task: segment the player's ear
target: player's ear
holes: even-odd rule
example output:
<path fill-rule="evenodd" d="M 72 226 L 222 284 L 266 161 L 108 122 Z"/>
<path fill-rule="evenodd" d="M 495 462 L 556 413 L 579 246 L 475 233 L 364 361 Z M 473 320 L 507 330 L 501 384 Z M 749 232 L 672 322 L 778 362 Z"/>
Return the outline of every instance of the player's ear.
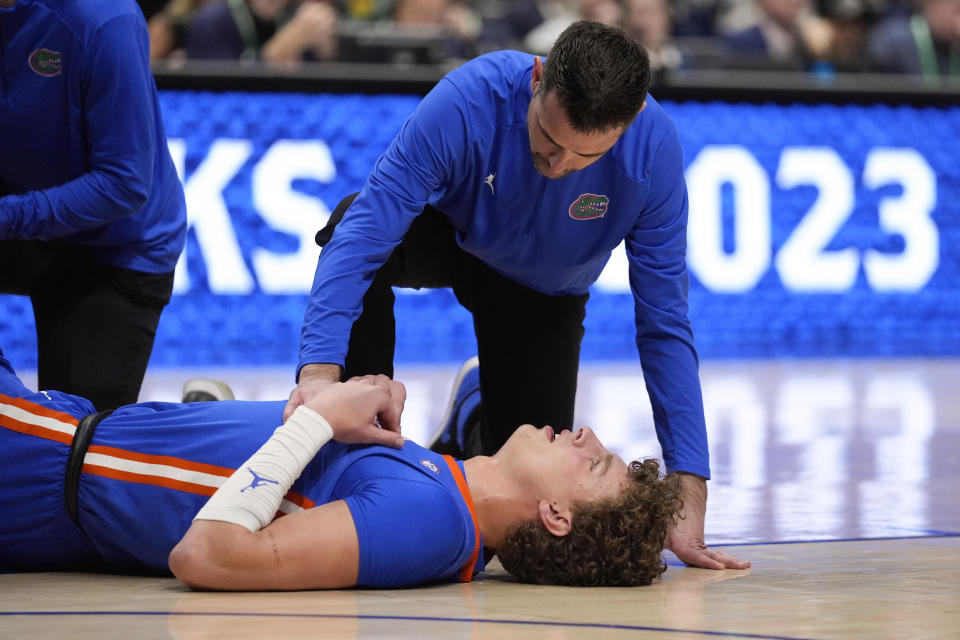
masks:
<path fill-rule="evenodd" d="M 552 503 L 546 500 L 541 500 L 538 506 L 539 516 L 541 521 L 550 533 L 558 537 L 566 536 L 570 532 L 572 524 L 572 513 L 570 509 L 562 506 L 555 502 Z"/>
<path fill-rule="evenodd" d="M 535 56 L 533 68 L 531 76 L 531 91 L 535 94 L 541 80 L 543 68 L 542 61 L 539 56 Z"/>

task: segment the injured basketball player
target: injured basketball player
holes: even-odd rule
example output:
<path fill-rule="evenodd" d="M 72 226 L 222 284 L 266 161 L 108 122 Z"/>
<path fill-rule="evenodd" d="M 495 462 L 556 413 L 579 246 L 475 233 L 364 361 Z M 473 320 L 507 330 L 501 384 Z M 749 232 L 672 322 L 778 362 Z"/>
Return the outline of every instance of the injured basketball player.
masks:
<path fill-rule="evenodd" d="M 402 384 L 382 376 L 369 376 L 331 385 L 281 424 L 284 402 L 249 402 L 139 403 L 99 415 L 86 399 L 53 391 L 33 392 L 24 387 L 0 352 L 0 470 L 18 482 L 0 482 L 5 514 L 0 525 L 0 571 L 92 570 L 174 575 L 190 588 L 221 590 L 277 590 L 407 586 L 473 580 L 496 554 L 505 569 L 522 582 L 587 586 L 645 585 L 667 569 L 661 555 L 665 537 L 681 506 L 677 478 L 660 474 L 656 459 L 627 463 L 604 447 L 590 428 L 557 432 L 550 427 L 521 426 L 495 455 L 459 460 L 427 450 L 401 437 L 400 420 L 406 393 Z"/>

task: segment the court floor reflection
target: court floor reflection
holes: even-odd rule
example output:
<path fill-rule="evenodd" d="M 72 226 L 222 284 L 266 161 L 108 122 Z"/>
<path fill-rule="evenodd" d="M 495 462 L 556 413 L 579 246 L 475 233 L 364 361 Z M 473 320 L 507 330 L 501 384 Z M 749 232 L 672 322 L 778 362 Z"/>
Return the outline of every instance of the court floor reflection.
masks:
<path fill-rule="evenodd" d="M 960 401 L 951 382 L 960 379 L 960 362 L 905 360 L 707 362 L 701 372 L 713 472 L 706 530 L 712 543 L 917 536 L 960 531 Z M 643 386 L 639 367 L 618 365 L 582 378 L 578 411 L 599 426 L 601 434 L 624 455 L 635 456 L 658 450 L 645 394 L 636 392 Z"/>
<path fill-rule="evenodd" d="M 955 388 L 960 376 L 960 360 L 819 360 L 707 361 L 700 367 L 713 468 L 707 522 L 708 542 L 717 543 L 921 536 L 960 532 L 960 397 Z M 584 363 L 578 390 L 576 424 L 593 426 L 607 446 L 628 459 L 660 454 L 639 363 Z M 194 375 L 216 376 L 231 383 L 239 399 L 283 399 L 292 387 L 291 371 L 285 369 L 148 370 L 141 400 L 179 400 L 181 382 Z M 423 443 L 439 423 L 458 363 L 434 366 L 397 366 L 397 377 L 406 383 L 409 397 L 402 424 L 407 437 Z"/>

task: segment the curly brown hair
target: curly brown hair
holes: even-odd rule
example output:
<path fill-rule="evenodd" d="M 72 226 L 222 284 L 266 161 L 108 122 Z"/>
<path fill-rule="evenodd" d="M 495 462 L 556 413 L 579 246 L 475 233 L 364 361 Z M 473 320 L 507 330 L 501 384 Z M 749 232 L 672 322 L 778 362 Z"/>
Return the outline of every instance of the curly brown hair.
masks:
<path fill-rule="evenodd" d="M 522 582 L 576 586 L 633 586 L 649 584 L 667 569 L 661 556 L 668 528 L 673 524 L 682 506 L 679 478 L 676 474 L 660 475 L 658 459 L 630 462 L 628 475 L 634 482 L 616 499 L 575 505 L 570 532 L 562 538 L 551 534 L 539 519 L 527 522 L 512 530 L 497 554 L 504 568 Z"/>

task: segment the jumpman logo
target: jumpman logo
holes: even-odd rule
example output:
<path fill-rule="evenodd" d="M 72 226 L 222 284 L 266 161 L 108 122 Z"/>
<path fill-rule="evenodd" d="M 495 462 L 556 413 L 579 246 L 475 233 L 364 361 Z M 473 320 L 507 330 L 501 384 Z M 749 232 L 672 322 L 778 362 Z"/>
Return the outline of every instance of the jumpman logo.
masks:
<path fill-rule="evenodd" d="M 241 494 L 248 489 L 255 489 L 259 486 L 265 484 L 279 484 L 279 482 L 259 475 L 254 471 L 251 468 L 247 467 L 247 470 L 253 475 L 253 479 L 249 485 L 241 490 Z"/>
<path fill-rule="evenodd" d="M 484 184 L 490 187 L 491 193 L 495 195 L 494 187 L 493 182 L 497 173 L 492 173 L 484 179 Z"/>

